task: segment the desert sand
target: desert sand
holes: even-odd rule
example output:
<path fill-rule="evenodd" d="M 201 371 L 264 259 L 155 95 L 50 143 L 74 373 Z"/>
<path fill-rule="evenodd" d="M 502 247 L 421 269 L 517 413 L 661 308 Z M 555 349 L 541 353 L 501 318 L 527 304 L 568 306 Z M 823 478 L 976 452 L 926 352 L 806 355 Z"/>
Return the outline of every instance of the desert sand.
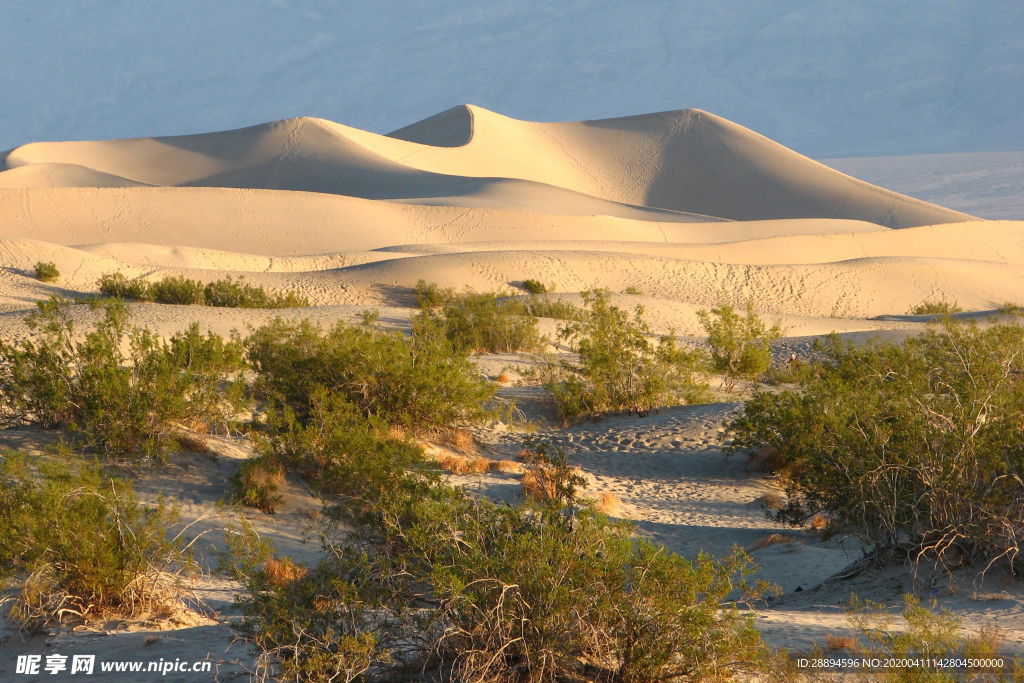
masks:
<path fill-rule="evenodd" d="M 623 306 L 643 305 L 654 332 L 673 331 L 699 344 L 698 309 L 752 300 L 757 311 L 786 329 L 778 354 L 803 353 L 816 336 L 836 331 L 858 341 L 877 335 L 897 338 L 925 330 L 929 317 L 908 314 L 923 301 L 957 302 L 967 314 L 984 318 L 1005 302 L 1024 303 L 1024 221 L 986 221 L 853 179 L 710 113 L 688 110 L 598 121 L 553 124 L 522 121 L 463 105 L 384 136 L 317 119 L 291 119 L 234 131 L 169 138 L 28 144 L 0 155 L 0 337 L 25 337 L 24 317 L 44 296 L 94 294 L 100 274 L 115 272 L 151 279 L 177 274 L 206 281 L 238 275 L 275 291 L 296 290 L 311 300 L 312 308 L 268 311 L 134 304 L 133 320 L 168 335 L 194 321 L 222 335 L 278 317 L 355 321 L 363 309 L 378 308 L 383 327 L 408 329 L 413 287 L 419 279 L 461 289 L 522 293 L 523 279 L 534 278 L 554 287 L 555 295 L 578 302 L 581 290 L 607 286 Z M 907 568 L 858 575 L 854 583 L 831 579 L 859 557 L 859 546 L 841 539 L 825 543 L 809 530 L 780 529 L 757 502 L 776 487 L 737 456 L 727 457 L 718 436 L 722 423 L 741 406 L 742 397 L 719 392 L 717 404 L 667 409 L 647 418 L 614 418 L 562 430 L 552 421 L 553 407 L 538 387 L 514 382 L 500 387 L 539 427 L 542 437 L 562 445 L 586 473 L 593 493 L 612 492 L 623 502 L 616 514 L 636 521 L 638 532 L 686 555 L 748 547 L 773 532 L 793 539 L 753 551 L 764 575 L 785 591 L 760 617 L 769 642 L 799 649 L 845 628 L 838 605 L 851 591 L 892 602 L 911 585 Z M 180 501 L 186 521 L 214 513 L 239 462 L 251 453 L 251 444 L 229 443 L 218 460 L 181 453 L 175 463 L 185 475 L 136 471 L 139 490 L 149 500 L 162 493 Z M 1007 629 L 1006 647 L 1024 651 L 1024 592 L 1018 583 L 994 592 L 964 572 L 938 596 L 973 628 L 997 620 Z M 244 661 L 243 646 L 230 644 L 232 582 L 209 576 L 200 587 L 223 621 L 159 633 L 178 656 Z M 289 554 L 314 562 L 317 549 L 300 543 L 307 513 L 319 504 L 296 481 L 277 517 L 240 511 Z M 109 636 L 55 635 L 50 646 L 105 648 L 104 652 L 141 651 L 153 626 L 111 630 Z M 477 429 L 480 455 L 513 458 L 525 434 L 513 424 Z M 515 474 L 454 477 L 480 495 L 511 500 L 522 494 Z M 478 357 L 481 371 L 496 379 L 504 369 L 534 362 L 524 356 Z M 31 271 L 37 261 L 54 261 L 62 276 L 51 284 L 38 282 Z M 45 434 L 12 431 L 4 442 L 37 449 Z M 0 651 L 25 652 L 41 645 L 0 634 Z M 96 315 L 83 306 L 73 311 L 81 327 Z M 553 335 L 558 323 L 544 319 L 541 331 Z"/>

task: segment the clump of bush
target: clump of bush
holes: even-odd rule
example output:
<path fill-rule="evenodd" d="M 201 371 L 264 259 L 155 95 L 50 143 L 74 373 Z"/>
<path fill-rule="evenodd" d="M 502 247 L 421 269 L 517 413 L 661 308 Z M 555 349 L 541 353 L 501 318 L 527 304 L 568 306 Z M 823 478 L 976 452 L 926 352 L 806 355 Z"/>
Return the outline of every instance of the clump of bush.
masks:
<path fill-rule="evenodd" d="M 0 579 L 21 584 L 9 615 L 26 630 L 36 631 L 53 622 L 114 616 L 127 618 L 158 614 L 184 605 L 179 576 L 195 568 L 180 535 L 167 539 L 165 528 L 175 521 L 174 511 L 162 506 L 147 508 L 138 503 L 129 482 L 107 476 L 95 465 L 35 464 L 22 454 L 6 451 L 0 460 L 0 561 Z"/>
<path fill-rule="evenodd" d="M 537 329 L 537 318 L 531 314 L 520 300 L 514 297 L 502 297 L 494 293 L 476 293 L 467 289 L 463 294 L 457 294 L 451 289 L 441 289 L 435 284 L 429 284 L 420 279 L 415 289 L 416 297 L 421 309 L 417 324 L 424 328 L 431 327 L 444 335 L 455 349 L 461 352 L 481 352 L 502 353 L 539 350 L 543 343 Z"/>
<path fill-rule="evenodd" d="M 231 502 L 237 504 L 255 508 L 265 513 L 274 514 L 278 505 L 283 501 L 283 497 L 276 492 L 284 481 L 284 471 L 281 465 L 272 458 L 260 458 L 249 459 L 241 464 L 238 472 L 232 477 L 233 494 Z"/>
<path fill-rule="evenodd" d="M 55 263 L 51 262 L 40 262 L 35 263 L 34 270 L 35 274 L 38 279 L 43 282 L 51 282 L 55 281 L 60 277 L 60 273 Z"/>
<path fill-rule="evenodd" d="M 650 340 L 651 332 L 642 317 L 643 307 L 637 307 L 632 319 L 627 312 L 611 304 L 609 291 L 583 292 L 586 307 L 578 319 L 563 327 L 558 333 L 579 355 L 579 362 L 564 361 L 548 366 L 545 385 L 555 396 L 559 416 L 563 421 L 615 412 L 634 412 L 642 416 L 661 406 L 701 402 L 707 399 L 707 384 L 704 371 L 706 361 L 703 353 L 680 348 L 671 334 L 660 337 L 656 344 Z"/>
<path fill-rule="evenodd" d="M 549 290 L 548 286 L 536 279 L 527 279 L 523 281 L 523 289 L 524 289 L 531 294 L 543 294 L 549 291 L 553 291 L 553 287 Z"/>
<path fill-rule="evenodd" d="M 756 669 L 764 652 L 750 613 L 741 611 L 727 599 L 735 590 L 749 598 L 762 594 L 764 586 L 746 584 L 751 562 L 740 550 L 722 560 L 703 555 L 690 562 L 646 541 L 634 541 L 629 523 L 614 523 L 587 508 L 572 507 L 572 472 L 534 448 L 553 494 L 537 507 L 500 506 L 474 499 L 443 483 L 421 450 L 408 442 L 388 438 L 383 424 L 367 419 L 345 397 L 318 389 L 308 418 L 283 414 L 265 445 L 281 461 L 299 467 L 322 494 L 339 502 L 326 516 L 346 526 L 343 540 L 327 530 L 327 557 L 320 565 L 285 581 L 271 579 L 265 548 L 239 564 L 257 568 L 246 577 L 249 593 L 240 603 L 246 618 L 241 629 L 262 654 L 257 665 L 288 680 L 346 680 L 411 676 L 428 668 L 441 680 L 564 680 L 571 679 L 653 681 L 687 676 L 695 680 Z"/>
<path fill-rule="evenodd" d="M 782 332 L 778 325 L 773 325 L 769 330 L 754 312 L 752 302 L 748 300 L 744 317 L 736 312 L 731 306 L 723 305 L 709 311 L 698 311 L 698 317 L 707 334 L 711 353 L 711 370 L 723 376 L 725 390 L 730 394 L 739 380 L 753 382 L 771 367 L 772 360 L 771 343 L 781 337 Z"/>
<path fill-rule="evenodd" d="M 294 291 L 270 294 L 261 286 L 250 285 L 242 278 L 235 280 L 230 276 L 207 284 L 180 276 L 168 276 L 157 282 L 149 282 L 138 278 L 129 280 L 121 272 L 102 275 L 98 283 L 101 294 L 119 299 L 181 305 L 206 305 L 216 307 L 249 308 L 293 308 L 309 306 L 309 301 Z"/>
<path fill-rule="evenodd" d="M 248 358 L 256 374 L 256 393 L 273 404 L 290 408 L 301 420 L 311 411 L 314 389 L 321 387 L 344 396 L 364 414 L 419 432 L 447 432 L 491 415 L 485 405 L 495 392 L 493 385 L 480 375 L 464 354 L 455 349 L 442 330 L 426 316 L 408 339 L 399 332 L 385 332 L 366 326 L 350 326 L 340 323 L 326 331 L 308 322 L 290 323 L 279 319 L 254 331 L 246 341 Z"/>
<path fill-rule="evenodd" d="M 84 445 L 109 454 L 159 456 L 176 443 L 176 437 L 184 428 L 204 431 L 216 425 L 226 425 L 244 397 L 242 379 L 225 384 L 225 375 L 241 368 L 243 347 L 237 336 L 226 342 L 213 334 L 203 336 L 196 325 L 164 342 L 148 330 L 128 325 L 126 305 L 117 301 L 104 305 L 102 319 L 84 336 L 77 335 L 70 314 L 70 300 L 55 298 L 38 303 L 38 310 L 25 321 L 39 340 L 24 340 L 14 344 L 0 342 L 0 421 L 6 425 L 36 423 L 48 428 L 63 427 L 71 429 L 84 439 Z"/>
<path fill-rule="evenodd" d="M 827 529 L 858 534 L 884 556 L 935 557 L 948 566 L 1002 558 L 1021 568 L 1020 539 L 1024 537 L 1024 358 L 1024 327 L 998 324 L 984 329 L 947 319 L 939 327 L 902 343 L 876 343 L 859 347 L 841 343 L 835 335 L 819 348 L 822 377 L 808 379 L 802 390 L 756 394 L 728 429 L 735 440 L 731 448 L 768 453 L 788 492 L 788 504 L 776 513 L 778 519 L 798 524 L 820 513 L 829 520 Z"/>
<path fill-rule="evenodd" d="M 913 307 L 910 313 L 913 315 L 935 315 L 944 316 L 962 312 L 962 308 L 954 302 L 938 301 L 926 301 Z"/>

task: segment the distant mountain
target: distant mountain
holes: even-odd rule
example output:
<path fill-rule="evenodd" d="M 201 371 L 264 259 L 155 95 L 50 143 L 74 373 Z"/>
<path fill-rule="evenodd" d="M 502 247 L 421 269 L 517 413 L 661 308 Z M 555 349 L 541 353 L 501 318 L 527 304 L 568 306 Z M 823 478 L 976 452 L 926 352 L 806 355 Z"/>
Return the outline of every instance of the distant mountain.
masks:
<path fill-rule="evenodd" d="M 581 120 L 690 107 L 711 111 L 816 157 L 920 152 L 1024 150 L 1024 3 L 1019 0 L 943 0 L 939 2 L 804 0 L 643 1 L 435 0 L 281 0 L 143 3 L 115 0 L 98 3 L 39 3 L 13 0 L 0 4 L 0 150 L 36 140 L 101 139 L 233 128 L 298 115 L 314 115 L 383 134 L 465 101 L 527 120 Z"/>

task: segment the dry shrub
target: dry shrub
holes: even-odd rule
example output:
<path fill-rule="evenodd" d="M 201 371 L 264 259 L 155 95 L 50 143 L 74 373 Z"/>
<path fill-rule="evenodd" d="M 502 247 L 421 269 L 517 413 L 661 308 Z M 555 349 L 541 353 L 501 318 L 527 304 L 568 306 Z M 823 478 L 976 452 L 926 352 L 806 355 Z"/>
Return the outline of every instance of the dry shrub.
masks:
<path fill-rule="evenodd" d="M 435 456 L 435 460 L 442 469 L 453 474 L 465 474 L 469 472 L 469 459 L 449 452 L 442 452 Z"/>
<path fill-rule="evenodd" d="M 602 492 L 596 501 L 591 505 L 595 510 L 609 516 L 621 517 L 624 509 L 622 501 L 614 494 L 610 492 Z"/>
<path fill-rule="evenodd" d="M 774 511 L 782 509 L 785 505 L 785 499 L 777 493 L 773 492 L 768 492 L 757 499 L 757 503 L 764 509 L 770 511 Z"/>
<path fill-rule="evenodd" d="M 497 379 L 498 383 L 506 384 L 512 382 L 512 377 L 506 372 L 502 372 Z"/>
<path fill-rule="evenodd" d="M 282 586 L 306 575 L 307 571 L 305 568 L 295 565 L 293 561 L 289 558 L 278 559 L 274 557 L 270 557 L 263 563 L 263 571 L 267 578 L 268 582 L 276 586 Z"/>
<path fill-rule="evenodd" d="M 406 438 L 406 431 L 403 426 L 396 424 L 392 424 L 388 426 L 387 433 L 387 439 L 402 440 Z"/>
<path fill-rule="evenodd" d="M 482 474 L 491 470 L 493 460 L 483 457 L 468 458 L 468 465 L 470 473 L 478 474 Z"/>
<path fill-rule="evenodd" d="M 280 463 L 270 458 L 260 457 L 246 461 L 242 464 L 238 472 L 232 479 L 234 490 L 231 502 L 255 508 L 265 513 L 274 514 L 278 505 L 283 501 L 283 497 L 277 494 L 277 490 L 284 481 L 284 471 Z"/>
<path fill-rule="evenodd" d="M 491 469 L 506 474 L 522 474 L 524 471 L 522 464 L 513 460 L 504 459 L 497 461 L 490 461 Z"/>
<path fill-rule="evenodd" d="M 789 544 L 802 543 L 797 538 L 788 535 L 773 533 L 756 540 L 751 548 L 751 552 L 781 543 Z"/>
<path fill-rule="evenodd" d="M 474 453 L 476 449 L 476 441 L 474 435 L 465 429 L 457 428 L 452 435 L 451 440 L 451 445 L 462 453 Z"/>
<path fill-rule="evenodd" d="M 828 525 L 828 519 L 825 515 L 817 514 L 812 517 L 809 522 L 809 526 L 813 529 L 817 531 L 821 531 L 825 529 Z"/>
<path fill-rule="evenodd" d="M 554 480 L 548 476 L 544 468 L 536 467 L 532 467 L 524 472 L 522 480 L 522 488 L 526 497 L 539 502 L 550 500 L 556 496 L 556 486 Z"/>
<path fill-rule="evenodd" d="M 764 444 L 750 452 L 748 458 L 748 469 L 753 472 L 759 472 L 772 473 L 777 472 L 781 468 L 782 460 L 779 456 L 779 452 L 777 448 L 770 444 Z"/>
<path fill-rule="evenodd" d="M 850 636 L 836 636 L 832 634 L 826 634 L 825 639 L 825 651 L 848 650 L 853 650 L 857 644 L 857 639 Z"/>

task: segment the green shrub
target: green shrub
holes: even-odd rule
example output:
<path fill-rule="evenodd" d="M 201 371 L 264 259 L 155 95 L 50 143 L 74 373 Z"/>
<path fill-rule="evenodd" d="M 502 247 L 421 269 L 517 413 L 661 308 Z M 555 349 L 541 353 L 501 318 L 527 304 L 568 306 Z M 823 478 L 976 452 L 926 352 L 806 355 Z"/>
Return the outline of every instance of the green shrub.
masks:
<path fill-rule="evenodd" d="M 644 415 L 661 406 L 705 401 L 707 387 L 703 374 L 704 356 L 698 351 L 687 351 L 677 346 L 673 335 L 662 336 L 656 345 L 649 338 L 650 330 L 642 318 L 643 308 L 638 306 L 632 320 L 626 312 L 611 304 L 608 291 L 584 292 L 586 307 L 577 322 L 571 322 L 558 332 L 579 354 L 579 363 L 566 361 L 548 367 L 546 385 L 555 395 L 561 420 L 569 420 L 582 416 L 624 411 Z"/>
<path fill-rule="evenodd" d="M 0 578 L 22 584 L 10 615 L 31 632 L 71 617 L 88 618 L 109 616 L 136 617 L 162 612 L 168 605 L 181 604 L 180 573 L 194 566 L 179 537 L 168 540 L 164 529 L 175 520 L 173 512 L 162 505 L 154 510 L 138 504 L 129 482 L 106 476 L 96 466 L 69 467 L 67 463 L 39 465 L 34 473 L 26 456 L 7 450 L 0 461 L 0 561 Z"/>
<path fill-rule="evenodd" d="M 290 323 L 279 319 L 256 330 L 247 340 L 248 357 L 257 375 L 257 390 L 264 398 L 289 407 L 302 419 L 309 413 L 314 389 L 319 386 L 343 395 L 368 416 L 376 416 L 390 424 L 398 424 L 415 431 L 444 431 L 485 418 L 490 414 L 483 405 L 494 395 L 494 386 L 480 375 L 464 354 L 455 351 L 443 333 L 426 319 L 409 339 L 398 332 L 385 332 L 364 326 L 350 326 L 340 323 L 326 331 L 308 322 Z"/>
<path fill-rule="evenodd" d="M 559 299 L 553 300 L 546 296 L 531 296 L 520 299 L 524 305 L 527 314 L 540 318 L 549 318 L 561 320 L 580 320 L 583 314 L 580 308 L 566 301 Z"/>
<path fill-rule="evenodd" d="M 309 306 L 308 300 L 294 291 L 269 295 L 262 286 L 248 285 L 241 276 L 236 282 L 230 276 L 207 284 L 180 276 L 168 276 L 157 282 L 152 283 L 141 279 L 128 280 L 121 272 L 102 275 L 98 283 L 101 294 L 120 299 L 146 302 L 151 301 L 164 304 L 189 305 L 206 305 L 218 307 L 275 309 L 305 307 Z"/>
<path fill-rule="evenodd" d="M 430 309 L 440 307 L 451 301 L 455 297 L 454 289 L 450 288 L 441 288 L 435 283 L 428 284 L 425 280 L 419 279 L 414 289 L 414 295 L 418 306 L 422 309 Z"/>
<path fill-rule="evenodd" d="M 777 514 L 781 520 L 799 523 L 818 513 L 831 520 L 831 529 L 856 533 L 881 552 L 933 556 L 954 566 L 977 559 L 1005 558 L 1021 566 L 1020 541 L 1024 533 L 1024 329 L 1016 325 L 996 325 L 984 330 L 947 319 L 942 327 L 900 344 L 878 343 L 856 348 L 833 337 L 819 349 L 825 360 L 822 378 L 808 381 L 803 390 L 756 394 L 729 428 L 735 439 L 732 449 L 755 449 L 769 454 L 783 476 L 790 503 Z"/>
<path fill-rule="evenodd" d="M 103 317 L 92 330 L 79 338 L 70 317 L 70 301 L 53 298 L 38 304 L 38 310 L 25 321 L 39 340 L 24 340 L 13 345 L 0 341 L 0 415 L 6 424 L 36 423 L 46 427 L 69 427 L 83 437 L 86 445 L 108 453 L 158 456 L 176 443 L 175 437 L 183 428 L 204 429 L 228 422 L 233 407 L 225 399 L 240 400 L 240 380 L 225 386 L 224 374 L 240 369 L 243 348 L 238 337 L 226 342 L 216 335 L 201 336 L 196 324 L 163 343 L 148 330 L 128 325 L 126 306 L 118 301 L 105 305 Z"/>
<path fill-rule="evenodd" d="M 277 493 L 279 486 L 284 482 L 284 471 L 280 464 L 271 458 L 255 458 L 243 462 L 238 471 L 232 478 L 233 493 L 231 503 L 255 508 L 265 513 L 272 514 L 276 512 L 276 508 L 283 501 L 283 497 Z"/>
<path fill-rule="evenodd" d="M 170 276 L 150 285 L 148 295 L 153 301 L 163 304 L 186 305 L 202 305 L 206 303 L 205 291 L 206 287 L 202 282 L 188 279 L 182 276 Z"/>
<path fill-rule="evenodd" d="M 753 311 L 753 303 L 748 301 L 746 308 L 746 315 L 741 317 L 731 306 L 723 305 L 708 312 L 703 310 L 697 312 L 701 323 L 708 335 L 708 343 L 711 349 L 711 367 L 713 371 L 723 376 L 725 389 L 730 394 L 739 379 L 752 383 L 772 366 L 771 343 L 781 337 L 782 333 L 777 324 L 768 329 Z"/>
<path fill-rule="evenodd" d="M 963 311 L 955 302 L 937 301 L 927 301 L 911 308 L 911 315 L 937 315 L 941 316 L 950 315 Z"/>
<path fill-rule="evenodd" d="M 439 315 L 433 316 L 433 321 L 443 332 L 454 348 L 461 352 L 480 352 L 503 353 L 538 350 L 543 345 L 537 329 L 537 318 L 528 314 L 519 300 L 514 298 L 499 298 L 493 293 L 476 293 L 468 291 L 463 294 L 451 297 L 441 308 Z M 424 310 L 421 319 L 426 323 L 426 317 L 431 315 L 430 310 Z"/>
<path fill-rule="evenodd" d="M 43 282 L 50 282 L 55 281 L 60 277 L 60 273 L 56 266 L 53 262 L 40 262 L 35 263 L 34 270 L 37 278 Z"/>
<path fill-rule="evenodd" d="M 541 281 L 534 279 L 527 279 L 523 281 L 523 288 L 528 292 L 535 295 L 547 293 L 549 291 L 553 291 L 553 287 L 550 289 Z"/>
<path fill-rule="evenodd" d="M 263 287 L 250 285 L 241 277 L 236 281 L 229 277 L 205 285 L 205 298 L 208 305 L 216 307 L 249 308 L 296 308 L 309 306 L 309 301 L 297 293 L 292 291 L 281 294 L 268 294 Z"/>
<path fill-rule="evenodd" d="M 320 493 L 339 502 L 327 517 L 345 522 L 344 540 L 327 532 L 327 558 L 310 572 L 281 581 L 267 570 L 267 551 L 251 538 L 243 544 L 255 549 L 247 574 L 248 594 L 240 603 L 246 617 L 242 630 L 261 654 L 258 663 L 264 672 L 279 671 L 283 680 L 351 680 L 359 676 L 398 679 L 428 667 L 442 680 L 596 680 L 651 681 L 687 676 L 693 681 L 755 669 L 763 652 L 750 612 L 741 612 L 727 598 L 732 594 L 761 595 L 764 586 L 748 586 L 744 579 L 752 567 L 740 550 L 722 561 L 703 555 L 690 562 L 649 542 L 633 540 L 629 523 L 613 523 L 592 511 L 568 508 L 556 498 L 537 508 L 501 506 L 473 499 L 443 483 L 417 447 L 380 436 L 383 424 L 364 420 L 355 405 L 319 389 L 306 424 L 286 414 L 265 446 L 284 462 L 298 465 Z"/>
<path fill-rule="evenodd" d="M 634 286 L 629 286 L 623 290 L 623 294 L 640 296 L 644 294 L 641 290 Z"/>
<path fill-rule="evenodd" d="M 1011 302 L 1006 302 L 997 308 L 998 313 L 1005 315 L 1015 314 L 1020 314 L 1023 308 L 1019 305 Z"/>
<path fill-rule="evenodd" d="M 125 300 L 146 301 L 152 301 L 151 285 L 147 281 L 139 279 L 128 280 L 122 273 L 116 272 L 102 275 L 98 282 L 99 289 L 102 295 Z"/>

